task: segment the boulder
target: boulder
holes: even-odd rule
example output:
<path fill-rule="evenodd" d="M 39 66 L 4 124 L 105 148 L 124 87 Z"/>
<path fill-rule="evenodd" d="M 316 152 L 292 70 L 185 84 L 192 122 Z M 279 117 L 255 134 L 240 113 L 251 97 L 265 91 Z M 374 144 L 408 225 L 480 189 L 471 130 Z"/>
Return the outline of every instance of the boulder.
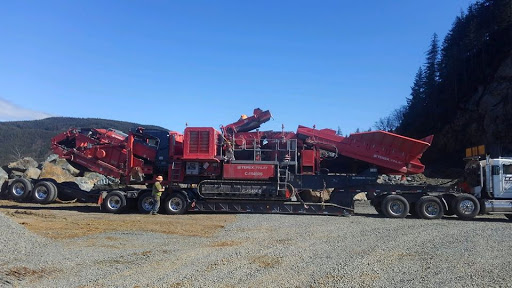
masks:
<path fill-rule="evenodd" d="M 356 194 L 353 199 L 356 201 L 365 201 L 367 200 L 366 195 L 366 193 L 362 192 L 357 194 Z"/>
<path fill-rule="evenodd" d="M 49 162 L 53 162 L 54 163 L 59 159 L 59 155 L 55 154 L 50 154 L 52 155 L 49 155 L 43 163 Z"/>
<path fill-rule="evenodd" d="M 41 170 L 37 168 L 30 167 L 24 172 L 23 177 L 29 179 L 38 179 L 41 173 Z"/>
<path fill-rule="evenodd" d="M 331 195 L 333 189 L 326 189 L 324 190 L 305 190 L 301 191 L 300 195 L 301 199 L 305 202 L 311 202 L 316 203 L 327 202 L 330 198 L 330 193 Z"/>
<path fill-rule="evenodd" d="M 1 168 L 0 169 L 0 179 L 4 179 L 3 178 L 7 179 L 8 177 L 8 175 L 6 171 Z"/>
<path fill-rule="evenodd" d="M 76 177 L 74 180 L 74 181 L 82 191 L 88 191 L 92 190 L 95 184 L 95 183 L 92 179 L 85 177 Z"/>
<path fill-rule="evenodd" d="M 64 170 L 68 171 L 71 175 L 75 176 L 79 175 L 81 171 L 72 166 L 66 159 L 59 158 L 59 155 L 55 154 L 50 154 L 42 164 L 43 166 L 47 163 L 55 164 L 55 165 L 59 166 Z"/>
<path fill-rule="evenodd" d="M 12 179 L 23 177 L 24 173 L 24 172 L 14 170 L 11 170 L 10 174 L 9 172 L 9 178 Z"/>
<path fill-rule="evenodd" d="M 68 182 L 74 182 L 75 178 L 69 171 L 65 170 L 60 166 L 50 162 L 47 162 L 43 164 L 43 166 L 41 172 L 39 176 L 40 179 L 46 178 L 50 178 L 55 180 L 55 181 L 59 183 Z"/>
<path fill-rule="evenodd" d="M 70 170 L 73 171 L 72 169 L 77 170 L 62 159 L 58 159 L 60 160 L 54 161 L 57 163 L 48 162 L 44 163 L 39 179 L 45 178 L 49 178 L 54 179 L 57 183 L 70 182 L 76 183 L 77 187 L 78 188 L 84 191 L 89 191 L 95 188 L 97 185 L 104 186 L 111 184 L 108 178 L 98 173 L 92 172 L 85 172 L 83 177 L 76 177 L 71 174 Z M 63 160 L 65 164 L 61 161 Z M 76 171 L 80 172 L 79 170 Z"/>
<path fill-rule="evenodd" d="M 61 167 L 62 169 L 66 171 L 70 174 L 74 176 L 78 176 L 80 174 L 80 170 L 77 169 L 72 166 L 67 160 L 58 158 L 55 162 L 56 165 Z"/>
<path fill-rule="evenodd" d="M 119 181 L 116 179 L 104 176 L 104 175 L 94 172 L 85 172 L 84 174 L 84 178 L 88 179 L 89 182 L 92 183 L 93 187 L 91 189 L 113 188 L 118 186 L 115 184 L 119 184 Z"/>
<path fill-rule="evenodd" d="M 7 189 L 7 183 L 8 175 L 6 171 L 1 168 L 0 169 L 0 195 L 4 195 L 3 194 Z"/>
<path fill-rule="evenodd" d="M 17 161 L 9 163 L 8 166 L 8 168 L 20 171 L 24 171 L 28 169 L 29 168 L 36 168 L 38 167 L 38 163 L 33 159 L 30 157 L 25 157 Z"/>

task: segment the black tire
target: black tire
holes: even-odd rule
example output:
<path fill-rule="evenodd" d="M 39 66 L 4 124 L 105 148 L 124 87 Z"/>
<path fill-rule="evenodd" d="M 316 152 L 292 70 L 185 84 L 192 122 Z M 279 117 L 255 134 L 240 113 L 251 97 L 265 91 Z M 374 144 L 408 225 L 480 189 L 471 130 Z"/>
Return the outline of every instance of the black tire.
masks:
<path fill-rule="evenodd" d="M 382 210 L 382 201 L 371 201 L 374 203 L 371 203 L 377 213 L 382 216 L 385 216 Z"/>
<path fill-rule="evenodd" d="M 382 203 L 382 199 L 378 198 L 373 198 L 375 199 L 370 200 L 370 204 L 374 207 L 375 210 L 379 215 L 384 216 L 384 215 L 381 208 Z"/>
<path fill-rule="evenodd" d="M 57 200 L 58 194 L 58 189 L 56 185 L 52 182 L 48 181 L 48 183 L 52 185 L 54 187 L 55 191 L 55 192 L 52 199 L 51 199 L 49 203 L 51 203 L 55 202 L 56 198 Z"/>
<path fill-rule="evenodd" d="M 474 218 L 479 213 L 480 209 L 480 205 L 478 200 L 473 196 L 469 194 L 458 195 L 452 202 L 451 205 L 453 211 L 460 219 L 464 220 L 468 220 Z"/>
<path fill-rule="evenodd" d="M 374 206 L 374 207 L 376 211 L 379 215 L 384 216 L 384 214 L 381 207 L 381 203 L 376 203 L 378 204 Z"/>
<path fill-rule="evenodd" d="M 505 216 L 507 219 L 512 221 L 512 214 L 505 214 Z"/>
<path fill-rule="evenodd" d="M 164 203 L 166 213 L 169 214 L 184 214 L 187 210 L 188 204 L 186 198 L 183 194 L 174 192 L 176 193 L 171 193 L 171 194 L 165 201 L 165 205 Z"/>
<path fill-rule="evenodd" d="M 32 192 L 32 200 L 36 203 L 42 204 L 46 204 L 51 203 L 57 193 L 56 188 L 51 182 L 43 181 L 41 181 L 34 185 Z"/>
<path fill-rule="evenodd" d="M 13 199 L 17 201 L 21 201 L 27 198 L 28 196 L 31 192 L 33 187 L 30 181 L 24 178 L 18 178 L 14 180 L 13 180 L 9 186 L 8 189 L 8 195 Z"/>
<path fill-rule="evenodd" d="M 113 213 L 117 214 L 122 212 L 126 206 L 126 198 L 124 194 L 122 192 L 118 191 L 110 191 L 104 199 L 102 205 L 102 210 L 103 210 L 109 213 Z"/>
<path fill-rule="evenodd" d="M 381 207 L 382 211 L 386 217 L 393 218 L 404 218 L 408 215 L 409 211 L 409 204 L 405 198 L 399 195 L 389 195 L 384 198 Z"/>
<path fill-rule="evenodd" d="M 416 204 L 416 212 L 418 216 L 423 219 L 441 219 L 444 215 L 444 206 L 441 201 L 437 198 L 432 196 L 422 196 Z"/>
<path fill-rule="evenodd" d="M 139 212 L 143 214 L 147 214 L 151 213 L 154 206 L 154 200 L 152 196 L 152 192 L 144 192 L 139 196 L 138 201 L 137 207 Z"/>

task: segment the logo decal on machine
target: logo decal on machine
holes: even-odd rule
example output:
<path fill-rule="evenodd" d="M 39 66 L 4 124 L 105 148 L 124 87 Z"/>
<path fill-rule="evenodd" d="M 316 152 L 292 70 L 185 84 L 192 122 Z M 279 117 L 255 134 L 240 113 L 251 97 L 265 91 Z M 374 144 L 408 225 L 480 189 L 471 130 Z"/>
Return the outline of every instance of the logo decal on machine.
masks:
<path fill-rule="evenodd" d="M 224 164 L 224 171 L 223 176 L 227 179 L 268 179 L 274 176 L 274 165 L 266 164 Z"/>

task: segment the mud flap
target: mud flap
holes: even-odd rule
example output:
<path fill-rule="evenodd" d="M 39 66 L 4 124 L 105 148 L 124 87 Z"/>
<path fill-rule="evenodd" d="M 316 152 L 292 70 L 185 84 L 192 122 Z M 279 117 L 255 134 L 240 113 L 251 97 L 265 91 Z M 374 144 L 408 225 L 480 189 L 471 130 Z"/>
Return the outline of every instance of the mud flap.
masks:
<path fill-rule="evenodd" d="M 106 191 L 102 191 L 99 196 L 98 199 L 97 203 L 100 207 L 100 211 L 102 208 L 102 204 L 104 199 L 108 193 Z"/>

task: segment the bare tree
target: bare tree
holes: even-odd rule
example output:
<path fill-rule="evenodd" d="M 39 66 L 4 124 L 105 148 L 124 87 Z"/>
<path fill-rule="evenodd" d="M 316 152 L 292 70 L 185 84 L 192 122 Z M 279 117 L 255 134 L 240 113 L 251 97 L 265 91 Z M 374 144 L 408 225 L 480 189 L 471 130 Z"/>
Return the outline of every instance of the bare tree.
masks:
<path fill-rule="evenodd" d="M 23 157 L 23 150 L 17 146 L 13 146 L 15 147 L 11 147 L 11 158 L 15 161 L 21 160 Z"/>
<path fill-rule="evenodd" d="M 403 120 L 404 118 L 404 114 L 407 108 L 405 105 L 392 111 L 390 115 L 379 119 L 379 120 L 375 122 L 374 127 L 375 129 L 380 130 L 391 132 L 395 130 L 400 124 Z"/>

